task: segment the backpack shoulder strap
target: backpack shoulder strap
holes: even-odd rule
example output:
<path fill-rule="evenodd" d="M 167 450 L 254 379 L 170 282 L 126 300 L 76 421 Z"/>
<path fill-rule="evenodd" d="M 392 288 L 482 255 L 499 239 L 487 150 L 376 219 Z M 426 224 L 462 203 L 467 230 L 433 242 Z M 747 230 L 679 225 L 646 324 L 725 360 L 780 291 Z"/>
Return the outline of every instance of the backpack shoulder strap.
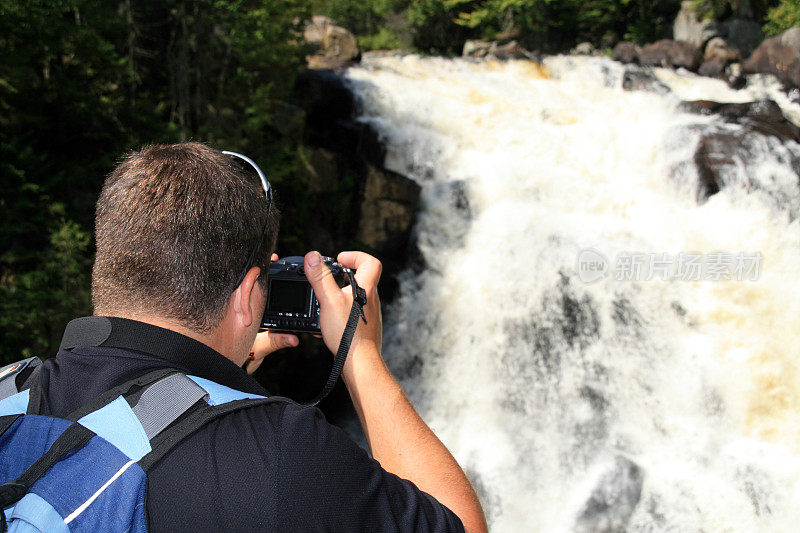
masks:
<path fill-rule="evenodd" d="M 281 397 L 261 397 L 259 398 L 248 398 L 232 401 L 218 405 L 207 405 L 193 411 L 181 420 L 157 436 L 151 441 L 152 451 L 146 455 L 138 463 L 145 472 L 149 471 L 155 464 L 177 445 L 185 439 L 215 419 L 238 410 L 272 402 L 292 401 Z"/>
<path fill-rule="evenodd" d="M 194 382 L 207 392 L 209 396 L 205 398 L 206 402 L 199 407 L 193 410 L 151 440 L 152 451 L 146 455 L 138 462 L 145 473 L 178 444 L 197 431 L 214 420 L 230 413 L 255 406 L 276 402 L 294 403 L 290 399 L 278 396 L 271 396 L 267 397 L 239 391 L 206 379 L 195 376 L 187 376 L 190 380 Z"/>

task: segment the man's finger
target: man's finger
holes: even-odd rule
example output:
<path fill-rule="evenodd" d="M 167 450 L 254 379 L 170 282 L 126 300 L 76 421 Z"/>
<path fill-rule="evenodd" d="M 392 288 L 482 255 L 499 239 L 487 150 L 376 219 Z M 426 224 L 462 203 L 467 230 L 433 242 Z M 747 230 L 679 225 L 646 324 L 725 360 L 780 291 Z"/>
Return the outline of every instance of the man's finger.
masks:
<path fill-rule="evenodd" d="M 326 307 L 328 302 L 337 295 L 341 294 L 340 290 L 328 266 L 322 261 L 321 256 L 318 252 L 312 251 L 305 255 L 304 260 L 304 270 L 306 277 L 311 285 L 318 300 L 319 300 L 321 308 Z"/>
<path fill-rule="evenodd" d="M 296 346 L 300 343 L 296 335 L 267 331 L 257 334 L 252 350 L 255 358 L 260 359 L 273 352 L 279 349 Z"/>
<path fill-rule="evenodd" d="M 376 286 L 380 278 L 382 270 L 382 266 L 380 261 L 374 257 L 363 252 L 353 251 L 346 251 L 339 254 L 336 260 L 341 264 L 356 271 L 356 279 L 359 285 L 366 289 Z"/>

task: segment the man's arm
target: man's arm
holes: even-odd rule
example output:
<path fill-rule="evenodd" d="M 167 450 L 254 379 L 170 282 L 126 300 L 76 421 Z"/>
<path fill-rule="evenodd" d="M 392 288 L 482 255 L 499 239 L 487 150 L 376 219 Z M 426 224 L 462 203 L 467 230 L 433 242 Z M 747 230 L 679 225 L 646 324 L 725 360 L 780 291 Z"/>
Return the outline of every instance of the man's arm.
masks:
<path fill-rule="evenodd" d="M 343 376 L 373 455 L 384 469 L 402 478 L 410 480 L 421 490 L 430 494 L 456 514 L 468 532 L 483 532 L 487 529 L 481 506 L 473 489 L 460 467 L 447 449 L 418 415 L 385 365 L 380 352 L 382 335 L 381 315 L 377 287 L 381 272 L 381 264 L 376 258 L 360 252 L 342 252 L 337 259 L 343 265 L 356 270 L 356 281 L 367 292 L 366 323 L 359 322 L 343 372 Z M 311 252 L 305 256 L 305 273 L 320 303 L 321 330 L 326 345 L 332 353 L 336 353 L 352 304 L 352 294 L 349 287 L 342 289 L 338 287 L 329 270 L 321 261 L 318 252 Z"/>

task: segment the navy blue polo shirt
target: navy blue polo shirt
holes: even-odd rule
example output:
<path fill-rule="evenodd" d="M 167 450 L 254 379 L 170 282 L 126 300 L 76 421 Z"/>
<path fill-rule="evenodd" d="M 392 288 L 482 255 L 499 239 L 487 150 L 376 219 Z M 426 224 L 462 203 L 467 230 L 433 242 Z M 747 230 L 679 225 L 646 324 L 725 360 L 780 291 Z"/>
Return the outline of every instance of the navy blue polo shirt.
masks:
<path fill-rule="evenodd" d="M 147 517 L 150 531 L 328 531 L 464 531 L 460 520 L 443 505 L 410 482 L 387 472 L 340 429 L 329 424 L 317 408 L 303 407 L 287 399 L 247 408 L 218 418 L 188 437 L 149 471 L 147 487 Z M 111 388 L 161 368 L 174 368 L 249 393 L 267 395 L 267 391 L 239 367 L 209 347 L 183 335 L 138 321 L 99 318 L 75 320 L 68 325 L 58 355 L 45 361 L 41 375 L 43 396 L 42 414 L 64 416 Z M 127 341 L 113 343 L 115 328 L 127 330 Z"/>

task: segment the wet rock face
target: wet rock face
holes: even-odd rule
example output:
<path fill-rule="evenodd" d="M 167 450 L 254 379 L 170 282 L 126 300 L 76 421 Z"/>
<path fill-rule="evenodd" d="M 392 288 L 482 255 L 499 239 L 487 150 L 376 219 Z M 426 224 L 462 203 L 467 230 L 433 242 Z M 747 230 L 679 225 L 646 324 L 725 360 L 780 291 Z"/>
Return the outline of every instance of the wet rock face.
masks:
<path fill-rule="evenodd" d="M 752 54 L 742 65 L 743 72 L 747 74 L 758 73 L 769 73 L 774 75 L 786 86 L 792 88 L 800 87 L 800 27 L 794 27 L 779 35 L 765 40 Z"/>
<path fill-rule="evenodd" d="M 743 103 L 722 103 L 705 100 L 683 102 L 678 108 L 685 112 L 720 116 L 724 122 L 704 130 L 698 142 L 693 159 L 698 175 L 696 201 L 702 203 L 728 185 L 731 176 L 738 176 L 746 182 L 738 184 L 752 191 L 760 191 L 772 197 L 778 206 L 791 204 L 781 197 L 778 190 L 771 190 L 769 186 L 753 180 L 747 170 L 741 178 L 743 168 L 757 158 L 756 144 L 766 141 L 765 137 L 775 139 L 774 146 L 795 146 L 800 140 L 800 128 L 786 118 L 777 104 L 771 100 Z M 797 150 L 787 150 L 786 154 L 795 168 L 800 168 L 800 161 L 795 154 Z"/>
<path fill-rule="evenodd" d="M 376 132 L 369 124 L 356 120 L 357 106 L 352 90 L 335 71 L 324 69 L 307 69 L 298 76 L 294 92 L 296 99 L 304 105 L 306 116 L 304 139 L 307 145 L 301 156 L 308 189 L 322 203 L 318 211 L 334 211 L 333 215 L 339 222 L 329 224 L 331 234 L 326 236 L 326 226 L 310 231 L 325 249 L 349 249 L 355 246 L 380 258 L 384 266 L 384 275 L 381 280 L 381 294 L 388 299 L 397 287 L 394 277 L 406 264 L 409 236 L 416 219 L 420 190 L 416 182 L 383 168 L 386 150 Z"/>
<path fill-rule="evenodd" d="M 650 69 L 635 67 L 628 67 L 623 75 L 622 82 L 622 89 L 629 91 L 647 91 L 654 92 L 658 94 L 666 94 L 670 92 L 669 87 L 657 79 Z"/>
<path fill-rule="evenodd" d="M 413 181 L 396 173 L 369 165 L 365 182 L 357 238 L 372 249 L 381 252 L 382 257 L 395 257 L 398 251 L 403 251 L 407 249 L 410 231 L 415 219 L 421 187 Z"/>
<path fill-rule="evenodd" d="M 612 467 L 601 475 L 595 488 L 585 504 L 576 522 L 574 530 L 577 533 L 615 533 L 624 531 L 641 497 L 644 474 L 641 468 L 634 462 L 621 456 L 617 456 Z"/>

